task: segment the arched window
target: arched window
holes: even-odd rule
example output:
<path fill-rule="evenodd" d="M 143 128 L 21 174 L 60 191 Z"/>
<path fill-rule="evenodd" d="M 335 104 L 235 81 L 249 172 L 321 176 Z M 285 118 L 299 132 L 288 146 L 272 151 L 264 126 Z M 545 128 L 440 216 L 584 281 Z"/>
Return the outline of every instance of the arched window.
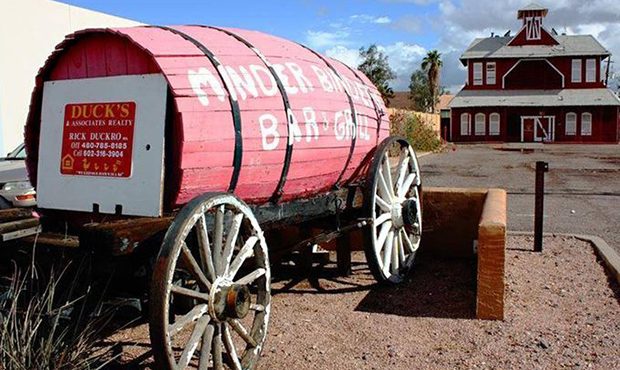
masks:
<path fill-rule="evenodd" d="M 497 113 L 491 113 L 489 117 L 489 134 L 492 135 L 496 136 L 500 134 L 500 115 Z"/>
<path fill-rule="evenodd" d="M 461 136 L 471 135 L 471 115 L 468 113 L 462 113 L 461 115 L 461 119 L 460 124 L 461 122 L 460 128 L 460 132 Z"/>
<path fill-rule="evenodd" d="M 486 118 L 484 113 L 477 113 L 475 116 L 475 135 L 485 135 L 486 127 L 486 121 L 485 123 Z"/>
<path fill-rule="evenodd" d="M 581 135 L 584 136 L 591 136 L 592 134 L 592 115 L 591 113 L 583 112 L 581 116 Z"/>
<path fill-rule="evenodd" d="M 576 125 L 577 117 L 576 113 L 570 112 L 566 114 L 565 129 L 565 135 L 575 135 L 576 133 Z"/>

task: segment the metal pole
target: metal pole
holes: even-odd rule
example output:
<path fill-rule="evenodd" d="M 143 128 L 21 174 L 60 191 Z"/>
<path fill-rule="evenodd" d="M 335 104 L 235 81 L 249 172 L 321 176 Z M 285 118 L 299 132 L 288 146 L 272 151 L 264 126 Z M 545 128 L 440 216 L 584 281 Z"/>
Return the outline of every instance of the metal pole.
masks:
<path fill-rule="evenodd" d="M 536 164 L 535 191 L 535 217 L 534 224 L 534 251 L 538 252 L 542 252 L 543 234 L 543 225 L 544 203 L 544 173 L 549 171 L 548 163 L 543 161 L 537 161 Z"/>

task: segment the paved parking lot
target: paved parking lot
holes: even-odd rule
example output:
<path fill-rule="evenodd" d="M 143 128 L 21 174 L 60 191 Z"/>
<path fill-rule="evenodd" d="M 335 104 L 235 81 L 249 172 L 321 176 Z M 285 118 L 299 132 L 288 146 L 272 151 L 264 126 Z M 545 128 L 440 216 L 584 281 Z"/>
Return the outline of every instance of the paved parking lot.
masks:
<path fill-rule="evenodd" d="M 545 218 L 544 232 L 577 233 L 601 236 L 616 250 L 620 251 L 620 155 L 620 145 L 584 145 L 536 144 L 532 145 L 507 144 L 503 145 L 458 145 L 443 153 L 423 156 L 420 161 L 424 186 L 467 187 L 499 187 L 508 190 L 508 230 L 521 231 L 533 231 L 535 161 L 549 162 L 550 170 L 546 175 Z"/>

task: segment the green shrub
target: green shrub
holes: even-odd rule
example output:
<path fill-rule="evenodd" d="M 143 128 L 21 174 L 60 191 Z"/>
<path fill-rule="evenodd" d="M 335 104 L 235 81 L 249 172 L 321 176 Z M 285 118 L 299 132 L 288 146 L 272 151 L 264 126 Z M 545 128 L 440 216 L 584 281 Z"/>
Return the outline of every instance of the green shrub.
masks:
<path fill-rule="evenodd" d="M 441 140 L 431 127 L 425 124 L 412 112 L 400 111 L 396 111 L 390 115 L 391 127 L 391 134 L 405 137 L 410 143 L 415 151 L 419 151 L 426 152 L 439 150 L 442 146 Z"/>

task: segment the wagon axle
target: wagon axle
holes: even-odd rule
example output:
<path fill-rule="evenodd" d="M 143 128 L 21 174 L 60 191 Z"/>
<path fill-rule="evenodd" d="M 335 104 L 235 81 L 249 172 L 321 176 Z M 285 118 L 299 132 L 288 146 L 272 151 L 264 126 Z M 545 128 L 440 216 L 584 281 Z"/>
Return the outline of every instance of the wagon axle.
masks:
<path fill-rule="evenodd" d="M 217 280 L 211 288 L 209 304 L 209 313 L 213 319 L 221 322 L 230 319 L 242 319 L 246 317 L 250 311 L 251 299 L 250 290 L 247 285 L 237 284 L 231 284 L 227 283 L 222 280 Z"/>

